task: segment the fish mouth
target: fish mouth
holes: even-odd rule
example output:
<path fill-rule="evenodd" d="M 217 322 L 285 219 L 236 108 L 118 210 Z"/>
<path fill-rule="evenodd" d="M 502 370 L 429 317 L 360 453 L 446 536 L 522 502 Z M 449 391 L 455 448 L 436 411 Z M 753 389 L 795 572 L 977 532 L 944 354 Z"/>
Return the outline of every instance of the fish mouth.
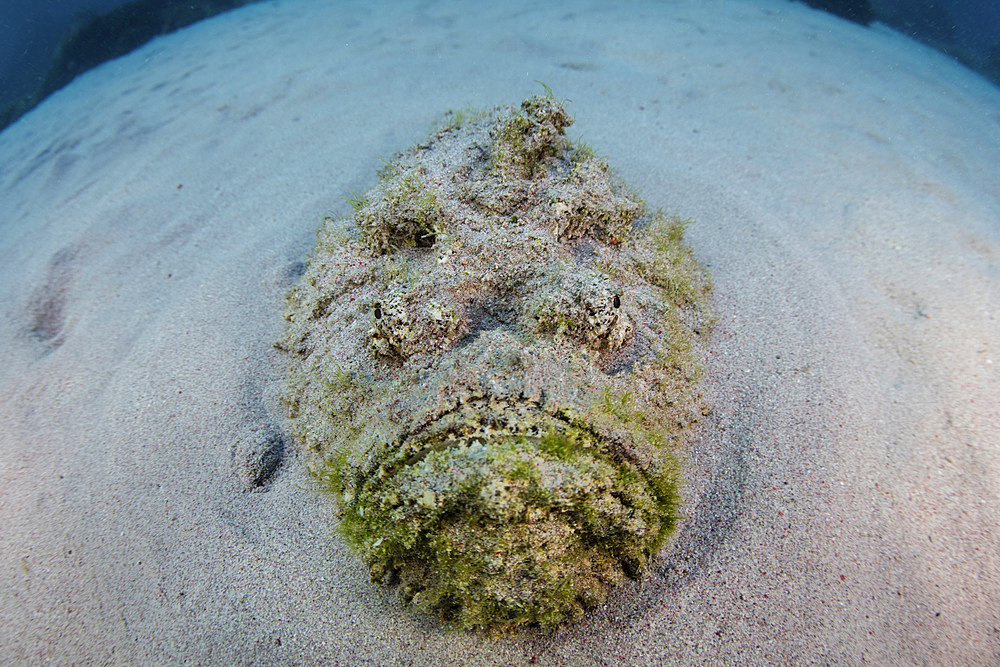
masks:
<path fill-rule="evenodd" d="M 481 443 L 499 439 L 522 438 L 532 441 L 538 441 L 572 431 L 580 430 L 564 415 L 551 415 L 526 402 L 518 404 L 519 409 L 496 410 L 496 404 L 466 404 L 437 418 L 418 431 L 412 431 L 404 435 L 402 450 L 408 453 L 405 460 L 406 465 L 414 465 L 431 452 L 462 446 L 466 444 Z"/>
<path fill-rule="evenodd" d="M 386 480 L 402 467 L 417 465 L 430 454 L 467 446 L 514 440 L 521 440 L 565 457 L 575 453 L 588 452 L 591 456 L 612 457 L 614 451 L 627 450 L 610 435 L 599 433 L 572 415 L 570 409 L 546 407 L 546 397 L 543 390 L 532 398 L 521 395 L 488 394 L 480 398 L 461 402 L 439 412 L 427 415 L 400 433 L 395 444 L 384 451 L 380 461 L 372 460 L 372 464 L 378 463 L 378 470 L 370 468 L 364 474 Z"/>

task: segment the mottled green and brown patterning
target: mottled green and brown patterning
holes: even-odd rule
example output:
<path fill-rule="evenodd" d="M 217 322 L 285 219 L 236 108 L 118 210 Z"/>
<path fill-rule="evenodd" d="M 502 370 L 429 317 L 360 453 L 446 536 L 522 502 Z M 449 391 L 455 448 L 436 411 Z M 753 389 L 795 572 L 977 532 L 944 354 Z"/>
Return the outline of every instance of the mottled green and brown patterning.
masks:
<path fill-rule="evenodd" d="M 517 107 L 451 117 L 436 133 L 386 166 L 373 190 L 355 199 L 350 221 L 325 220 L 306 275 L 289 295 L 288 330 L 277 346 L 293 358 L 287 401 L 295 435 L 309 453 L 316 475 L 339 503 L 341 531 L 379 583 L 399 586 L 404 599 L 459 627 L 506 631 L 529 625 L 552 629 L 604 601 L 608 588 L 640 575 L 677 525 L 679 463 L 687 430 L 705 409 L 697 389 L 701 343 L 708 329 L 708 279 L 681 243 L 685 222 L 648 210 L 586 146 L 574 146 L 564 134 L 572 119 L 551 95 L 533 97 Z"/>

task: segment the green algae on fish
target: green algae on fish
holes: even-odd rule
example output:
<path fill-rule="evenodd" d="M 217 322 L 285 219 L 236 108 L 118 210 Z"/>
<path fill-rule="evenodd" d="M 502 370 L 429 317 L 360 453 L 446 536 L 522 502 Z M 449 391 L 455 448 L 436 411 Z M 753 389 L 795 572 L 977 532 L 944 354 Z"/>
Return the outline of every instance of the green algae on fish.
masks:
<path fill-rule="evenodd" d="M 399 586 L 403 599 L 458 627 L 504 632 L 530 625 L 553 630 L 604 601 L 609 588 L 639 575 L 677 527 L 682 450 L 691 426 L 706 409 L 698 389 L 701 348 L 711 322 L 707 301 L 711 281 L 681 241 L 686 222 L 648 209 L 588 147 L 574 146 L 564 134 L 572 120 L 562 104 L 549 95 L 529 98 L 518 107 L 464 115 L 388 164 L 371 192 L 352 198 L 353 215 L 348 221 L 325 220 L 305 276 L 289 294 L 288 329 L 277 345 L 293 359 L 286 400 L 294 435 L 308 453 L 317 479 L 338 501 L 341 533 L 369 568 L 373 582 Z"/>

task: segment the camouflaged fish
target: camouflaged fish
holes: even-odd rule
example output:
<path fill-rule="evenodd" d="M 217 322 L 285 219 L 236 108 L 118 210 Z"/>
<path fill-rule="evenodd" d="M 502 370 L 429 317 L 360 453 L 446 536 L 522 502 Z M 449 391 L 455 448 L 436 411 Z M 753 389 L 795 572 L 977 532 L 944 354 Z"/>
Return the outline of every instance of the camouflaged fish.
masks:
<path fill-rule="evenodd" d="M 525 625 L 553 629 L 605 600 L 608 588 L 640 575 L 677 525 L 679 463 L 689 426 L 706 410 L 697 389 L 701 343 L 710 324 L 706 303 L 710 282 L 681 241 L 686 222 L 649 211 L 587 146 L 570 142 L 564 132 L 573 120 L 550 94 L 532 97 L 518 107 L 452 115 L 426 140 L 388 164 L 371 192 L 352 199 L 354 214 L 348 221 L 325 220 L 304 278 L 289 294 L 288 330 L 277 346 L 293 358 L 287 401 L 294 434 L 310 454 L 315 475 L 339 503 L 341 533 L 369 567 L 372 581 L 400 587 L 402 598 L 458 627 L 510 632 Z"/>

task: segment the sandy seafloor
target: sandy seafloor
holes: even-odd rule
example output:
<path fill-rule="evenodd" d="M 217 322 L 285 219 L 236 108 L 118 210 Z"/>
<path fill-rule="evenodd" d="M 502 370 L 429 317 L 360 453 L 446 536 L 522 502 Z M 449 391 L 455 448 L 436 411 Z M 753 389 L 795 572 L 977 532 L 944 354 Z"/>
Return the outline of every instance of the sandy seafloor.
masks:
<path fill-rule="evenodd" d="M 940 664 L 997 665 L 1000 651 L 1000 92 L 944 56 L 882 28 L 863 28 L 784 0 L 587 3 L 388 3 L 285 1 L 260 4 L 198 24 L 89 72 L 0 135 L 0 663 L 321 663 L 351 665 Z M 691 448 L 684 525 L 641 583 L 627 584 L 584 620 L 555 634 L 500 638 L 446 631 L 435 619 L 403 609 L 395 593 L 370 585 L 365 569 L 330 532 L 335 520 L 331 498 L 307 491 L 309 480 L 291 442 L 270 485 L 250 493 L 243 461 L 284 428 L 279 392 L 286 362 L 272 346 L 282 329 L 283 295 L 301 270 L 322 215 L 346 215 L 345 195 L 374 185 L 381 157 L 409 147 L 445 109 L 518 102 L 540 88 L 535 79 L 552 86 L 578 120 L 569 133 L 592 144 L 652 206 L 695 218 L 688 240 L 715 277 L 717 323 L 705 386 L 715 406 Z"/>

